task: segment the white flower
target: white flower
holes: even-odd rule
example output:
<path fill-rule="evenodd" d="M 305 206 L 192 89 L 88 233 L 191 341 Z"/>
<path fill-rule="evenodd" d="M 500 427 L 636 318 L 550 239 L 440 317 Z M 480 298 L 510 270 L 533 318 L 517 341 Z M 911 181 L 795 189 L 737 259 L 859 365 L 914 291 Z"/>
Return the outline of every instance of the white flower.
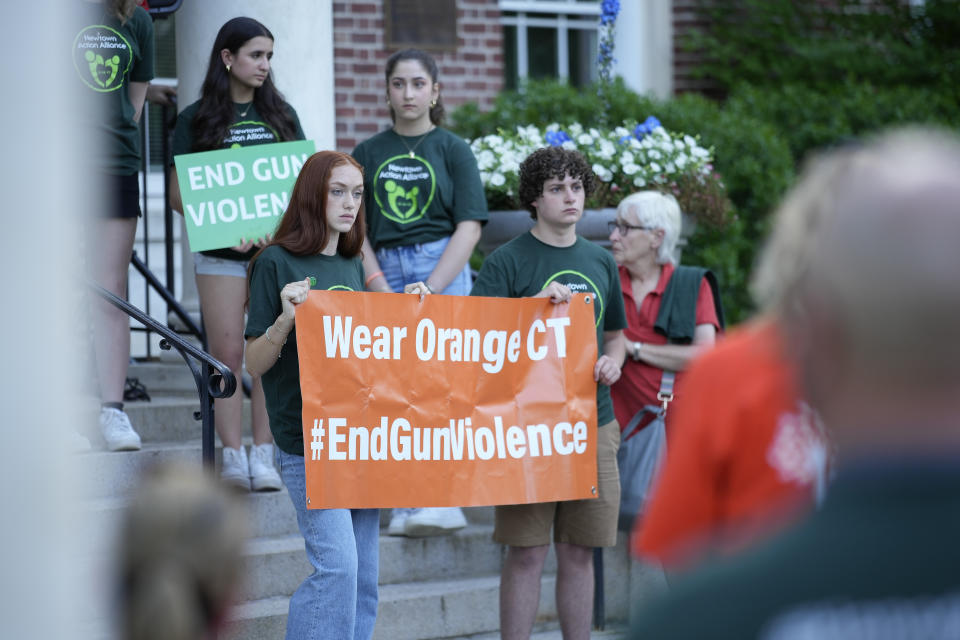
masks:
<path fill-rule="evenodd" d="M 595 163 L 592 167 L 593 172 L 604 182 L 609 182 L 613 177 L 613 173 L 608 169 L 599 163 Z"/>
<path fill-rule="evenodd" d="M 638 140 L 632 133 L 635 122 L 607 130 L 600 130 L 594 127 L 587 128 L 579 123 L 564 125 L 553 123 L 544 128 L 533 125 L 517 125 L 511 130 L 501 129 L 468 142 L 476 159 L 481 179 L 488 194 L 498 194 L 512 199 L 516 195 L 510 185 L 516 185 L 520 163 L 534 151 L 545 146 L 547 132 L 564 131 L 571 139 L 561 145 L 566 149 L 578 149 L 585 157 L 599 180 L 626 188 L 643 188 L 651 185 L 675 183 L 683 175 L 708 175 L 712 169 L 712 150 L 701 146 L 695 137 L 681 132 L 674 133 L 660 127 Z"/>

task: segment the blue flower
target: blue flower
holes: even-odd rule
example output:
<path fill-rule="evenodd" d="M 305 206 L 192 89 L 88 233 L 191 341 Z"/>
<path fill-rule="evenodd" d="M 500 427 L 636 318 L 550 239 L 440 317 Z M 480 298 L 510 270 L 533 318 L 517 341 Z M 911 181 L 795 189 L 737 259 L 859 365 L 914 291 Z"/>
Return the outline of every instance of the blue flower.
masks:
<path fill-rule="evenodd" d="M 645 135 L 652 132 L 657 128 L 662 126 L 659 120 L 653 116 L 649 116 L 644 122 L 637 125 L 634 130 L 634 135 L 638 140 L 642 140 Z"/>
<path fill-rule="evenodd" d="M 572 140 L 566 132 L 560 130 L 558 131 L 548 131 L 545 136 L 546 142 L 552 146 L 560 146 L 564 143 Z"/>
<path fill-rule="evenodd" d="M 622 144 L 626 144 L 631 138 L 631 136 L 629 135 L 625 135 L 620 138 L 619 137 L 618 143 Z"/>
<path fill-rule="evenodd" d="M 601 17 L 600 19 L 601 25 L 606 25 L 614 23 L 620 10 L 620 4 L 618 0 L 603 0 L 601 7 Z"/>

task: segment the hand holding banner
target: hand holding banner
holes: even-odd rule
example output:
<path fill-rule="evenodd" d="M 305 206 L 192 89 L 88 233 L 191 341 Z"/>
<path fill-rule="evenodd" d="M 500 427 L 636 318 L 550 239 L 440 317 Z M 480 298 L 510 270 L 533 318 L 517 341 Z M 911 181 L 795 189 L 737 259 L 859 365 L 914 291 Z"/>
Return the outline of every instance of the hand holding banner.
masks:
<path fill-rule="evenodd" d="M 177 175 L 191 250 L 198 251 L 231 247 L 241 244 L 241 239 L 254 240 L 273 233 L 289 202 L 289 196 L 301 168 L 315 148 L 313 141 L 282 142 L 179 155 L 175 157 Z"/>
<path fill-rule="evenodd" d="M 296 334 L 300 363 L 308 506 L 314 508 L 409 507 L 508 504 L 596 498 L 596 386 L 592 375 L 597 353 L 592 296 L 577 294 L 569 304 L 555 304 L 543 299 L 513 299 L 428 295 L 421 301 L 414 295 L 313 291 L 296 312 Z"/>

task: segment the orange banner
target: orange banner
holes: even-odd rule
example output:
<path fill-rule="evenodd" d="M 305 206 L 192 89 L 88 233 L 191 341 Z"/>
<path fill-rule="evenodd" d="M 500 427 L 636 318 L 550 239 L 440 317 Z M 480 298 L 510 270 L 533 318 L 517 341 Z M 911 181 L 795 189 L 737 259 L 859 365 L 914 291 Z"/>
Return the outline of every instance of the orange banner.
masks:
<path fill-rule="evenodd" d="M 422 302 L 417 295 L 311 290 L 307 301 L 296 308 L 296 325 L 303 407 L 307 500 L 310 508 L 472 506 L 596 498 L 596 383 L 592 380 L 597 348 L 592 297 L 578 293 L 570 303 L 555 305 L 545 299 L 514 299 L 427 295 Z"/>

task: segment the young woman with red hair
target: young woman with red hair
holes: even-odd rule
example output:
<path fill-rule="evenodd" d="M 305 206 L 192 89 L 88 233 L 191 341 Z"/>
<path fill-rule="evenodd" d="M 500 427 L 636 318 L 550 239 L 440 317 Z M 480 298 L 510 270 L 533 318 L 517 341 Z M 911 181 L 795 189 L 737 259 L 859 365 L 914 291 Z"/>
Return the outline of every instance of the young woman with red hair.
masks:
<path fill-rule="evenodd" d="M 282 479 L 297 511 L 300 530 L 305 539 L 307 555 L 315 570 L 291 597 L 286 637 L 300 640 L 325 637 L 366 639 L 372 636 L 377 606 L 379 509 L 306 509 L 305 469 L 298 353 L 294 328 L 295 306 L 306 301 L 309 289 L 327 290 L 332 288 L 364 291 L 364 273 L 360 253 L 364 238 L 363 175 L 361 167 L 350 155 L 324 150 L 309 157 L 298 176 L 289 205 L 271 242 L 251 259 L 249 269 L 249 306 L 246 330 L 246 366 L 251 375 L 262 377 L 271 430 L 277 446 L 277 460 Z M 413 293 L 430 293 L 420 282 Z"/>

